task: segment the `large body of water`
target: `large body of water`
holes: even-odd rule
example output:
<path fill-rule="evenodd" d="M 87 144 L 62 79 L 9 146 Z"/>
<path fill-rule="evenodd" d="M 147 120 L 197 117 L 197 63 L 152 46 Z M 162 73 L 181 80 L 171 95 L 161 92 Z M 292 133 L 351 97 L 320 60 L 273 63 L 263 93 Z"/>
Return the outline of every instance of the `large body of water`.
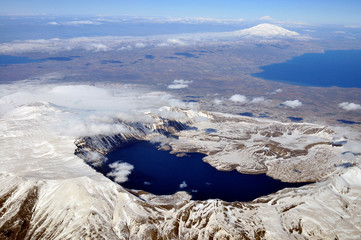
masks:
<path fill-rule="evenodd" d="M 132 164 L 134 168 L 128 177 L 128 181 L 121 184 L 122 186 L 132 189 L 143 190 L 158 195 L 162 195 L 173 194 L 178 191 L 185 191 L 189 192 L 194 200 L 219 199 L 227 201 L 251 201 L 258 197 L 273 193 L 281 189 L 288 187 L 297 187 L 303 185 L 302 183 L 285 183 L 274 179 L 263 174 L 255 175 L 242 174 L 234 170 L 229 172 L 219 171 L 208 164 L 202 161 L 204 154 L 194 153 L 188 154 L 184 157 L 177 157 L 171 154 L 167 151 L 159 151 L 153 144 L 143 141 L 124 148 L 119 149 L 112 152 L 107 155 L 108 161 L 104 164 L 103 168 L 106 174 L 110 172 L 109 164 L 120 161 Z"/>
<path fill-rule="evenodd" d="M 51 61 L 70 61 L 74 58 L 75 58 L 79 56 L 65 57 L 52 57 L 40 59 L 34 59 L 26 57 L 17 56 L 5 55 L 0 55 L 0 65 L 4 65 L 21 64 L 34 63 L 38 62 Z"/>
<path fill-rule="evenodd" d="M 41 62 L 46 61 L 43 59 L 33 59 L 26 57 L 22 57 L 7 55 L 0 55 L 0 65 L 20 64 L 33 63 L 37 62 Z"/>
<path fill-rule="evenodd" d="M 253 76 L 269 80 L 304 86 L 329 87 L 336 86 L 346 88 L 356 87 L 357 88 L 361 88 L 361 50 L 334 50 L 323 53 L 319 53 L 305 54 L 291 59 L 282 63 L 273 64 L 261 67 L 263 71 L 259 73 L 253 74 Z"/>

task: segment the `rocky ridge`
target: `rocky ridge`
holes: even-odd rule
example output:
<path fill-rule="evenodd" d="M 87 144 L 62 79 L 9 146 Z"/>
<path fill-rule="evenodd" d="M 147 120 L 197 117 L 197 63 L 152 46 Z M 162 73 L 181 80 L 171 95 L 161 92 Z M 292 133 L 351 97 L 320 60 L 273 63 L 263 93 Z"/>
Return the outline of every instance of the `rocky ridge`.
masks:
<path fill-rule="evenodd" d="M 155 117 L 156 123 L 150 124 L 137 123 L 133 124 L 122 123 L 131 129 L 131 134 L 119 134 L 111 136 L 97 136 L 80 138 L 76 142 L 77 147 L 76 154 L 88 162 L 91 158 L 86 155 L 95 151 L 103 156 L 110 151 L 136 141 L 145 140 L 159 141 L 160 148 L 171 149 L 171 153 L 178 154 L 190 152 L 199 152 L 207 155 L 203 160 L 219 170 L 226 171 L 236 170 L 242 173 L 249 173 L 254 174 L 265 173 L 277 179 L 288 182 L 307 182 L 318 181 L 342 169 L 341 166 L 351 166 L 358 163 L 358 153 L 348 151 L 349 145 L 358 141 L 359 136 L 350 136 L 356 139 L 348 139 L 337 130 L 330 127 L 305 123 L 283 123 L 270 120 L 258 119 L 218 113 L 186 111 L 179 109 L 171 109 L 171 111 L 180 111 L 190 118 L 184 122 L 159 118 Z M 213 131 L 208 132 L 209 128 Z"/>
<path fill-rule="evenodd" d="M 189 120 L 174 125 L 187 127 L 174 127 L 173 122 L 156 117 L 154 123 L 140 124 L 124 124 L 128 130 L 126 134 L 84 137 L 76 141 L 77 149 L 71 136 L 61 136 L 46 130 L 49 124 L 64 113 L 55 106 L 40 104 L 36 106 L 21 106 L 22 110 L 1 118 L 0 127 L 5 131 L 0 140 L 0 146 L 8 151 L 1 152 L 0 184 L 7 187 L 0 188 L 0 238 L 8 239 L 175 239 L 351 239 L 361 235 L 360 208 L 361 179 L 360 158 L 349 143 L 360 141 L 358 134 L 347 134 L 348 139 L 342 138 L 347 132 L 311 124 L 287 124 L 238 116 L 177 109 L 168 109 L 172 111 L 183 111 Z M 320 182 L 295 189 L 285 189 L 271 195 L 262 197 L 248 203 L 236 202 L 231 203 L 218 200 L 192 201 L 187 193 L 179 192 L 170 196 L 157 196 L 139 191 L 131 193 L 87 166 L 84 161 L 74 155 L 74 151 L 91 164 L 99 163 L 105 153 L 127 142 L 141 139 L 148 140 L 156 139 L 163 145 L 170 146 L 174 153 L 196 151 L 208 154 L 206 161 L 222 170 L 236 169 L 242 172 L 266 172 L 271 175 L 278 171 L 288 181 L 300 181 L 312 175 L 303 171 L 312 170 L 316 155 L 327 156 L 327 161 L 315 161 L 321 173 L 315 177 Z M 8 144 L 13 141 L 22 142 L 21 150 L 10 149 Z M 297 177 L 299 173 L 295 171 L 295 162 L 302 177 Z M 167 138 L 168 132 L 179 138 Z M 39 147 L 35 149 L 28 148 L 35 145 Z M 72 167 L 63 167 L 68 163 Z M 30 131 L 24 132 L 24 127 Z"/>

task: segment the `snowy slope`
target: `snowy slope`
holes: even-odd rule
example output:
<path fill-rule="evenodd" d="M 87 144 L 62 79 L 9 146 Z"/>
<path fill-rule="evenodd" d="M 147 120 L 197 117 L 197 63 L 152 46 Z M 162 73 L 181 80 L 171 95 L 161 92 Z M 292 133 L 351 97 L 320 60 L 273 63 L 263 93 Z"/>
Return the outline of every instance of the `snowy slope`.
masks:
<path fill-rule="evenodd" d="M 149 239 L 223 239 L 255 238 L 274 239 L 355 239 L 361 235 L 360 207 L 361 181 L 360 156 L 347 156 L 340 160 L 330 158 L 329 168 L 337 161 L 354 161 L 353 167 L 339 168 L 328 176 L 323 176 L 324 181 L 295 189 L 285 189 L 269 196 L 262 197 L 250 203 L 229 203 L 217 200 L 191 201 L 188 194 L 180 192 L 170 196 L 156 196 L 139 191 L 140 199 L 94 170 L 81 159 L 74 155 L 76 148 L 75 141 L 90 136 L 89 143 L 94 143 L 92 148 L 82 148 L 92 152 L 93 161 L 101 160 L 101 148 L 105 151 L 120 138 L 103 138 L 110 135 L 136 136 L 148 139 L 161 136 L 153 131 L 162 127 L 169 128 L 163 120 L 164 116 L 172 117 L 184 123 L 192 124 L 200 129 L 213 127 L 218 129 L 217 136 L 201 134 L 197 137 L 195 130 L 178 133 L 180 140 L 169 143 L 176 150 L 187 149 L 186 142 L 203 151 L 209 151 L 209 146 L 219 148 L 227 146 L 228 154 L 238 153 L 240 143 L 266 150 L 265 141 L 277 141 L 286 151 L 270 157 L 266 166 L 279 169 L 284 167 L 284 173 L 293 172 L 286 167 L 292 162 L 303 163 L 305 169 L 313 158 L 308 156 L 301 160 L 286 157 L 291 150 L 304 149 L 311 143 L 339 138 L 338 132 L 321 126 L 304 124 L 285 124 L 264 120 L 257 120 L 236 116 L 180 109 L 191 107 L 164 93 L 146 93 L 120 86 L 112 86 L 108 88 L 79 85 L 69 86 L 37 85 L 25 86 L 4 86 L 0 92 L 0 239 Z M 319 146 L 322 152 L 323 146 L 334 158 L 348 148 L 347 144 L 338 148 L 325 144 Z M 349 141 L 359 144 L 360 137 L 356 134 L 349 134 Z M 292 135 L 280 135 L 275 132 L 292 130 Z M 71 89 L 72 97 L 64 96 L 66 89 Z M 228 163 L 226 157 L 221 165 L 233 164 L 237 158 Z M 143 126 L 149 126 L 150 133 L 144 132 Z M 234 131 L 235 124 L 244 131 Z M 247 137 L 247 128 L 253 133 Z M 348 132 L 343 129 L 339 129 L 343 135 Z M 143 121 L 133 125 L 135 119 Z M 267 133 L 274 133 L 270 140 Z M 106 110 L 102 110 L 102 104 L 106 104 Z M 314 148 L 310 153 L 317 153 Z"/>
<path fill-rule="evenodd" d="M 87 37 L 63 38 L 24 40 L 10 42 L 0 43 L 0 54 L 11 54 L 31 52 L 58 52 L 74 50 L 80 50 L 94 52 L 101 52 L 114 51 L 148 46 L 153 47 L 180 46 L 198 44 L 202 45 L 215 44 L 219 41 L 241 41 L 251 37 L 262 38 L 296 38 L 299 40 L 307 40 L 312 39 L 308 36 L 303 36 L 296 32 L 288 30 L 276 25 L 267 23 L 263 23 L 250 28 L 227 32 L 214 32 L 192 33 L 179 34 L 159 35 L 148 36 L 144 37 L 140 36 L 135 37 L 117 36 Z"/>
<path fill-rule="evenodd" d="M 248 36 L 267 37 L 291 37 L 298 36 L 300 35 L 296 32 L 288 30 L 279 26 L 267 23 L 264 23 L 250 28 L 244 29 L 234 32 L 236 35 L 241 36 Z"/>

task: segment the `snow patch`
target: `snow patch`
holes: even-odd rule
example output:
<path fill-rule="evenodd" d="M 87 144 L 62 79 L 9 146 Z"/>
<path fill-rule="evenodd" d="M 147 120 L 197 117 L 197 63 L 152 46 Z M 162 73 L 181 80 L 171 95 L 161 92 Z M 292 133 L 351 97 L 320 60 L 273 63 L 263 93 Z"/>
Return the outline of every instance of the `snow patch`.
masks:
<path fill-rule="evenodd" d="M 249 36 L 268 37 L 288 37 L 299 36 L 299 33 L 292 31 L 286 29 L 276 25 L 267 23 L 265 23 L 246 29 L 240 30 L 234 33 L 240 36 Z"/>

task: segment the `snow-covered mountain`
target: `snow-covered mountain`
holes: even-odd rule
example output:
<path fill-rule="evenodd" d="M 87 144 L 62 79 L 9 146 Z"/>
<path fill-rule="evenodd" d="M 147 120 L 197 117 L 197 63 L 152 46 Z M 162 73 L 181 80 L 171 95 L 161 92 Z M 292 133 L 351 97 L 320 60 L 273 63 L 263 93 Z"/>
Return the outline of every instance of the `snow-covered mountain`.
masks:
<path fill-rule="evenodd" d="M 244 29 L 234 32 L 236 35 L 241 36 L 249 36 L 268 37 L 290 37 L 299 36 L 299 33 L 292 31 L 286 29 L 276 25 L 267 23 L 264 23 L 250 28 Z"/>
<path fill-rule="evenodd" d="M 60 86 L 48 85 L 26 86 L 3 86 L 0 98 L 0 239 L 211 239 L 352 239 L 360 237 L 361 174 L 359 149 L 360 135 L 349 130 L 304 123 L 296 124 L 195 110 L 167 94 L 157 92 L 147 93 L 119 86 L 101 87 L 78 85 Z M 287 181 L 322 180 L 316 183 L 293 189 L 285 189 L 268 196 L 261 197 L 251 202 L 225 202 L 220 200 L 192 201 L 187 193 L 179 192 L 170 196 L 157 196 L 140 191 L 129 192 L 89 166 L 101 162 L 105 153 L 127 141 L 135 139 L 156 140 L 169 144 L 173 151 L 199 151 L 209 155 L 205 160 L 218 169 L 225 170 L 235 169 L 247 172 L 266 172 L 272 176 Z M 171 141 L 164 136 L 165 130 L 179 137 Z M 217 132 L 207 133 L 203 129 L 214 128 Z M 194 128 L 179 132 L 188 125 Z M 70 97 L 63 92 L 70 92 Z"/>
<path fill-rule="evenodd" d="M 267 23 L 263 23 L 253 27 L 236 31 L 224 32 L 185 33 L 183 34 L 157 35 L 143 37 L 139 36 L 135 37 L 118 36 L 88 37 L 79 37 L 59 39 L 60 38 L 48 39 L 42 39 L 28 40 L 0 43 L 0 54 L 8 54 L 32 52 L 57 52 L 75 50 L 82 50 L 98 52 L 119 50 L 149 46 L 153 47 L 180 46 L 198 44 L 214 44 L 220 41 L 240 41 L 240 38 L 258 37 L 267 38 L 293 38 L 297 37 L 300 40 L 310 38 L 306 36 L 303 36 L 296 32 L 288 30 L 279 26 Z"/>

